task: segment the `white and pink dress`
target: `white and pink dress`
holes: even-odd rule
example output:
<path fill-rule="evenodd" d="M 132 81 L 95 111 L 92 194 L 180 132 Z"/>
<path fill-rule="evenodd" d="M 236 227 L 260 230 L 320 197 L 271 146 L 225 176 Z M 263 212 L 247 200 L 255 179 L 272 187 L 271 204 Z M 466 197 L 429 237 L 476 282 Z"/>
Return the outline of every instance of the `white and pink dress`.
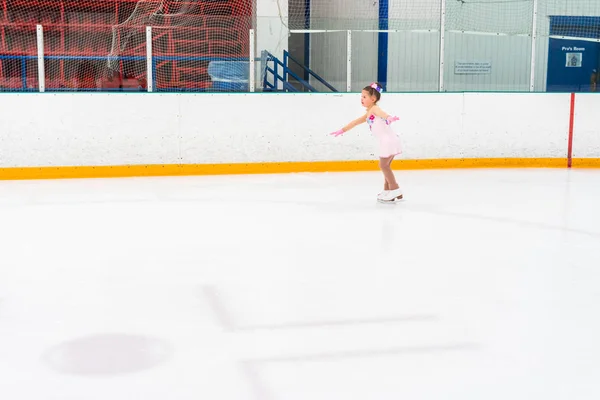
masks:
<path fill-rule="evenodd" d="M 379 158 L 389 158 L 387 157 L 398 155 L 402 153 L 400 141 L 398 136 L 384 118 L 378 117 L 374 115 L 371 115 L 366 119 L 371 131 L 378 141 Z"/>

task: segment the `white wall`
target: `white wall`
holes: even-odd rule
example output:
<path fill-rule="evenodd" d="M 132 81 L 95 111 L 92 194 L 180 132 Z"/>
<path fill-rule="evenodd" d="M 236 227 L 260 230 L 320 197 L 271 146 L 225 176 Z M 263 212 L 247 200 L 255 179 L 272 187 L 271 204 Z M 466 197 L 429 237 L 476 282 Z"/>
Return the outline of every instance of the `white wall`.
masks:
<path fill-rule="evenodd" d="M 432 13 L 439 13 L 439 0 L 389 0 L 389 29 L 401 29 L 407 32 L 388 34 L 388 91 L 428 91 L 438 89 L 439 61 L 431 62 L 431 56 L 439 57 L 439 33 L 415 33 L 411 30 L 439 30 L 439 18 L 431 19 Z M 379 29 L 379 2 L 358 0 L 311 0 L 311 29 L 345 30 L 349 29 L 354 30 L 352 38 L 352 91 L 357 92 L 367 85 L 377 80 L 378 58 L 378 33 L 357 31 Z M 311 58 L 310 67 L 339 89 L 346 90 L 346 32 L 311 34 Z M 325 90 L 323 86 L 317 85 L 317 89 Z"/>
<path fill-rule="evenodd" d="M 514 36 L 502 36 L 496 37 L 469 35 L 448 32 L 446 36 L 446 52 L 444 74 L 444 91 L 518 91 L 525 92 L 530 90 L 531 40 L 527 38 Z M 455 74 L 455 61 L 466 62 L 491 62 L 491 74 Z"/>
<path fill-rule="evenodd" d="M 439 53 L 440 47 L 439 32 L 425 33 L 400 32 L 388 34 L 388 83 L 387 90 L 393 92 L 424 92 L 439 91 Z"/>
<path fill-rule="evenodd" d="M 267 50 L 276 56 L 281 58 L 283 50 L 287 49 L 288 33 L 288 0 L 256 0 L 256 31 L 257 53 L 263 50 Z"/>
<path fill-rule="evenodd" d="M 461 2 L 447 0 L 446 5 L 446 35 L 444 64 L 445 90 L 450 91 L 528 91 L 530 83 L 531 49 L 531 37 L 533 18 L 533 0 L 520 2 L 499 2 L 495 0 L 479 0 L 475 2 Z M 388 70 L 388 91 L 429 91 L 438 89 L 439 58 L 440 0 L 389 0 L 389 29 L 401 29 L 405 32 L 389 33 Z M 378 29 L 378 2 L 359 0 L 312 0 L 311 13 L 311 29 Z M 600 16 L 600 1 L 580 0 L 538 0 L 538 41 L 535 58 L 536 72 L 535 91 L 545 91 L 546 79 L 549 21 L 549 15 Z M 340 86 L 345 88 L 345 42 L 342 33 L 336 37 L 329 33 L 329 38 L 315 40 L 311 49 L 311 66 Z M 351 88 L 356 91 L 377 77 L 377 35 L 372 33 L 354 34 L 366 38 L 353 47 L 353 74 L 358 82 Z M 492 70 L 490 75 L 455 75 L 454 70 L 455 61 L 487 61 L 492 63 Z M 472 34 L 468 32 L 487 32 L 493 35 Z"/>
<path fill-rule="evenodd" d="M 600 110 L 600 99 L 598 95 L 590 93 L 585 93 L 576 95 L 573 146 L 573 158 L 600 158 L 600 131 L 598 127 L 599 115 L 598 110 Z"/>
<path fill-rule="evenodd" d="M 283 50 L 288 49 L 288 37 L 289 33 L 288 24 L 288 0 L 256 0 L 256 11 L 255 15 L 256 19 L 256 58 L 259 58 L 263 50 L 268 51 L 281 60 L 283 57 Z M 255 79 L 258 87 L 262 85 L 262 71 L 264 67 L 260 62 L 256 62 L 256 74 Z"/>
<path fill-rule="evenodd" d="M 514 90 L 525 91 L 529 89 L 531 58 L 531 35 L 533 28 L 533 1 L 523 2 L 508 2 L 502 3 L 492 0 L 481 0 L 471 5 L 448 1 L 447 23 L 448 29 L 504 33 L 510 36 L 490 36 L 455 34 L 451 35 L 447 43 L 446 71 L 447 81 L 447 90 Z M 576 16 L 600 16 L 600 2 L 585 0 L 538 0 L 537 34 L 538 40 L 536 45 L 535 62 L 535 76 L 534 87 L 536 91 L 545 91 L 548 54 L 549 16 L 555 15 Z M 451 70 L 455 59 L 467 57 L 484 60 L 492 62 L 492 74 L 466 77 L 454 76 Z"/>
<path fill-rule="evenodd" d="M 374 1 L 344 0 L 311 0 L 310 29 L 346 30 L 351 29 L 378 29 L 378 18 L 379 12 L 378 3 Z M 316 33 L 310 35 L 310 68 L 340 91 L 346 91 L 347 55 L 347 32 L 336 32 L 334 33 Z M 364 87 L 377 79 L 377 66 L 378 34 L 362 32 L 354 34 L 352 41 L 352 91 L 359 91 Z M 319 90 L 328 91 L 325 87 L 312 78 L 309 82 Z"/>
<path fill-rule="evenodd" d="M 446 18 L 446 29 L 444 85 L 446 91 L 529 91 L 531 56 L 531 35 L 533 19 L 533 1 L 517 2 L 501 2 L 489 0 L 481 0 L 475 3 L 447 1 Z M 455 74 L 455 61 L 470 62 L 491 62 L 491 74 L 467 75 Z"/>
<path fill-rule="evenodd" d="M 440 14 L 440 0 L 389 0 L 389 29 L 397 29 L 403 32 L 388 33 L 388 91 L 437 91 L 439 86 Z"/>
<path fill-rule="evenodd" d="M 336 161 L 377 159 L 375 142 L 365 123 L 338 139 L 329 134 L 363 113 L 358 94 L 93 94 L 0 94 L 0 167 L 73 166 L 95 166 L 145 164 L 212 164 L 305 161 Z M 493 94 L 469 93 L 391 94 L 384 94 L 381 105 L 387 112 L 401 116 L 394 128 L 400 135 L 404 148 L 403 159 L 499 158 L 565 158 L 567 154 L 570 96 L 566 94 Z M 600 96 L 578 96 L 575 124 L 574 153 L 580 157 L 600 157 L 600 137 L 597 133 L 597 112 L 600 108 Z"/>
<path fill-rule="evenodd" d="M 533 1 L 517 2 L 499 2 L 495 0 L 479 0 L 470 4 L 447 0 L 446 18 L 445 71 L 445 90 L 450 91 L 528 91 L 530 83 L 531 51 L 531 35 L 533 28 Z M 537 34 L 538 38 L 535 56 L 535 78 L 534 87 L 536 91 L 545 91 L 548 53 L 549 16 L 554 15 L 583 16 L 600 16 L 600 2 L 585 0 L 538 0 Z M 454 75 L 454 61 L 488 61 L 492 63 L 492 73 L 488 75 Z M 451 32 L 462 31 L 499 33 L 503 35 L 486 35 Z M 437 54 L 429 49 L 431 65 L 436 60 Z M 406 0 L 389 0 L 393 2 Z"/>

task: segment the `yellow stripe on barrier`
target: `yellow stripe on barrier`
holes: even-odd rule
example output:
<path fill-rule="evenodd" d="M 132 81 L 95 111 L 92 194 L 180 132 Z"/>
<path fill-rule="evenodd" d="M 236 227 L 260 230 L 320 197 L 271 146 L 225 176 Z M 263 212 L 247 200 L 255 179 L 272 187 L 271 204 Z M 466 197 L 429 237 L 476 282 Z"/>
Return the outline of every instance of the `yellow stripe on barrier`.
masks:
<path fill-rule="evenodd" d="M 572 161 L 572 168 L 600 168 L 600 158 L 573 158 Z"/>
<path fill-rule="evenodd" d="M 252 163 L 220 164 L 180 164 L 158 165 L 90 166 L 40 167 L 12 168 L 0 168 L 0 179 L 6 180 L 95 178 L 139 177 L 158 176 L 205 175 L 286 173 L 309 172 L 344 172 L 375 171 L 379 169 L 377 160 L 358 161 L 296 162 Z M 394 170 L 451 169 L 474 168 L 567 168 L 567 158 L 466 158 L 464 159 L 446 159 L 396 160 L 393 164 Z M 573 168 L 600 168 L 600 159 L 581 159 L 577 158 L 573 160 Z"/>

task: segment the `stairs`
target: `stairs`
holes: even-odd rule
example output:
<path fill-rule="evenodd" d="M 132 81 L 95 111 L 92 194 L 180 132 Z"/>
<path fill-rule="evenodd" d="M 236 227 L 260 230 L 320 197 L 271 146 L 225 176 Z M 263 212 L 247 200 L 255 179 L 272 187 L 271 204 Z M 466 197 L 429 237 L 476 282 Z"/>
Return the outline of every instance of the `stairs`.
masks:
<path fill-rule="evenodd" d="M 283 50 L 283 62 L 276 57 L 271 53 L 267 51 L 262 51 L 261 58 L 264 64 L 263 85 L 263 91 L 268 92 L 275 92 L 279 91 L 292 92 L 304 91 L 305 92 L 319 92 L 316 88 L 307 81 L 301 78 L 289 68 L 290 61 L 296 64 L 315 80 L 320 83 L 326 88 L 334 92 L 339 92 L 334 87 L 323 79 L 323 78 L 291 56 L 287 50 Z M 292 82 L 289 81 L 292 77 Z"/>

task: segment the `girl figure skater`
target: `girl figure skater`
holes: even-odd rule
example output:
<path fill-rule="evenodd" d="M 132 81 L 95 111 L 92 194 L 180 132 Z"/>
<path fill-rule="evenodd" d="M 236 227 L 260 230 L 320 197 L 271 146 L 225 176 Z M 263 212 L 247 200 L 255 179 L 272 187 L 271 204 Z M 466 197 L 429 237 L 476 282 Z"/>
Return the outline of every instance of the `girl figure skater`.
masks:
<path fill-rule="evenodd" d="M 389 125 L 400 118 L 388 115 L 377 104 L 381 97 L 382 86 L 376 82 L 362 89 L 361 98 L 361 103 L 366 109 L 366 113 L 339 130 L 330 134 L 336 137 L 365 122 L 369 124 L 370 129 L 374 136 L 378 139 L 379 157 L 380 158 L 379 165 L 385 179 L 383 192 L 379 193 L 378 197 L 378 201 L 383 202 L 392 202 L 403 199 L 403 195 L 396 180 L 393 172 L 391 168 L 391 164 L 395 156 L 401 154 L 400 140 Z"/>

